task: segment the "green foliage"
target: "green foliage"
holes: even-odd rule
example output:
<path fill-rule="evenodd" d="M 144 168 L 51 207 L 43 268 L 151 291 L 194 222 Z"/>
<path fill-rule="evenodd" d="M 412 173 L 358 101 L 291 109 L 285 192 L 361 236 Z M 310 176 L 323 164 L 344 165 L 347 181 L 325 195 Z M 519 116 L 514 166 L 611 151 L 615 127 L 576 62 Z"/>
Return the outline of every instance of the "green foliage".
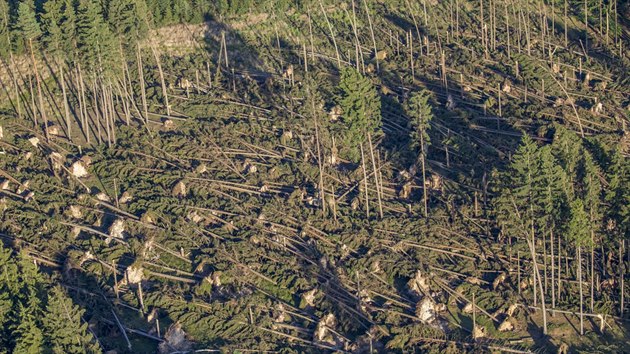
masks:
<path fill-rule="evenodd" d="M 55 286 L 51 290 L 48 296 L 48 303 L 46 307 L 46 313 L 42 319 L 42 323 L 47 332 L 47 343 L 54 353 L 96 353 L 100 352 L 98 345 L 94 342 L 94 338 L 88 331 L 88 324 L 82 320 L 84 311 L 75 305 L 60 286 Z"/>
<path fill-rule="evenodd" d="M 20 1 L 18 7 L 18 16 L 16 26 L 21 37 L 27 41 L 31 42 L 38 38 L 42 33 L 38 22 L 37 21 L 34 6 L 35 4 L 24 1 Z"/>
<path fill-rule="evenodd" d="M 148 19 L 148 9 L 145 0 L 112 0 L 107 9 L 107 18 L 113 29 L 114 33 L 122 39 L 126 43 L 134 45 L 136 40 L 144 37 L 148 29 L 149 20 Z"/>
<path fill-rule="evenodd" d="M 356 162 L 360 158 L 359 146 L 367 141 L 367 134 L 374 134 L 380 131 L 381 125 L 381 104 L 379 95 L 376 89 L 370 80 L 353 68 L 346 67 L 342 69 L 338 88 L 339 92 L 339 102 L 342 112 L 343 120 L 346 130 L 344 140 L 344 146 L 348 152 L 348 156 Z"/>
<path fill-rule="evenodd" d="M 425 155 L 427 154 L 427 148 L 430 143 L 430 138 L 428 132 L 430 128 L 430 123 L 434 116 L 433 113 L 432 108 L 429 102 L 430 96 L 429 92 L 422 90 L 424 91 L 414 92 L 406 103 L 406 112 L 410 119 L 412 127 L 410 131 L 411 143 L 412 148 L 416 148 L 421 147 L 421 153 Z"/>
<path fill-rule="evenodd" d="M 95 0 L 80 0 L 77 12 L 77 26 L 78 38 L 77 45 L 84 63 L 88 68 L 94 72 L 101 72 L 107 69 L 114 70 L 111 66 L 114 53 L 114 45 L 112 35 L 103 17 L 101 7 Z"/>
<path fill-rule="evenodd" d="M 44 347 L 44 337 L 37 320 L 38 316 L 35 312 L 39 309 L 34 306 L 24 307 L 20 304 L 20 322 L 14 333 L 16 337 L 16 344 L 14 349 L 14 353 L 27 354 L 38 354 L 42 352 Z"/>
<path fill-rule="evenodd" d="M 605 198 L 606 202 L 611 205 L 607 209 L 607 214 L 610 219 L 608 222 L 619 236 L 630 234 L 630 160 L 624 156 L 620 147 L 614 150 L 612 154 L 612 161 L 608 176 L 609 184 Z"/>
<path fill-rule="evenodd" d="M 8 57 L 9 51 L 11 50 L 10 41 L 10 30 L 9 7 L 9 3 L 5 0 L 0 0 L 0 58 L 4 58 Z"/>
<path fill-rule="evenodd" d="M 72 303 L 71 299 L 67 297 L 59 286 L 52 288 L 50 292 L 46 292 L 47 283 L 30 257 L 24 253 L 15 254 L 9 249 L 4 248 L 0 242 L 0 348 L 11 350 L 16 353 L 41 353 L 49 349 L 54 353 L 98 353 L 100 349 L 87 329 L 87 325 L 81 318 L 84 311 Z"/>
<path fill-rule="evenodd" d="M 509 168 L 501 177 L 502 183 L 502 190 L 501 195 L 497 200 L 497 218 L 499 222 L 506 230 L 514 235 L 522 236 L 529 228 L 534 223 L 539 207 L 534 200 L 536 191 L 535 178 L 540 175 L 540 165 L 537 159 L 538 153 L 538 148 L 536 144 L 528 135 L 524 135 L 521 141 L 521 144 L 512 158 L 512 162 Z"/>
<path fill-rule="evenodd" d="M 575 243 L 576 246 L 581 247 L 588 245 L 590 240 L 590 224 L 588 215 L 585 210 L 583 201 L 579 199 L 575 199 L 570 206 L 570 220 L 568 224 L 568 238 Z"/>
<path fill-rule="evenodd" d="M 44 32 L 43 42 L 57 60 L 64 59 L 68 59 L 72 58 L 72 54 L 74 47 L 74 42 L 76 34 L 75 12 L 73 4 L 70 0 L 50 0 L 45 2 L 43 7 L 44 11 L 41 16 L 42 28 Z"/>

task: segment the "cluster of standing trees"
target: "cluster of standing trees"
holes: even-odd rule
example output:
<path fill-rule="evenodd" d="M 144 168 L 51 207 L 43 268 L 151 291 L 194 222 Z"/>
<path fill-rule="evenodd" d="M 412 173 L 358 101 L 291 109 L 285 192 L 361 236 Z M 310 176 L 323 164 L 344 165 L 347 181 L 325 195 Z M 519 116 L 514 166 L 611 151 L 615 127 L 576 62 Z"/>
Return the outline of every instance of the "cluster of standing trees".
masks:
<path fill-rule="evenodd" d="M 623 264 L 623 241 L 630 231 L 630 165 L 623 155 L 620 147 L 608 152 L 596 149 L 597 144 L 579 138 L 576 134 L 556 125 L 552 143 L 540 146 L 528 136 L 524 136 L 507 170 L 500 175 L 499 191 L 494 210 L 503 235 L 523 241 L 527 246 L 531 262 L 535 304 L 539 298 L 545 315 L 545 304 L 550 302 L 552 309 L 561 302 L 570 302 L 574 295 L 571 291 L 578 288 L 581 315 L 584 310 L 584 284 L 590 287 L 590 310 L 593 311 L 601 281 L 609 279 L 619 285 L 619 311 L 623 314 L 623 267 L 613 268 L 610 263 L 618 259 L 619 265 Z M 578 286 L 573 286 L 567 280 L 569 276 L 576 276 Z M 580 318 L 580 330 L 583 334 L 583 314 Z M 599 156 L 594 155 L 594 151 L 599 151 Z"/>
<path fill-rule="evenodd" d="M 50 286 L 45 275 L 39 272 L 37 267 L 28 255 L 21 253 L 15 257 L 12 250 L 4 248 L 0 242 L 0 353 L 42 353 L 46 348 L 55 353 L 99 353 L 100 349 L 98 344 L 88 328 L 88 324 L 82 318 L 84 311 L 74 304 L 72 300 L 60 285 Z"/>

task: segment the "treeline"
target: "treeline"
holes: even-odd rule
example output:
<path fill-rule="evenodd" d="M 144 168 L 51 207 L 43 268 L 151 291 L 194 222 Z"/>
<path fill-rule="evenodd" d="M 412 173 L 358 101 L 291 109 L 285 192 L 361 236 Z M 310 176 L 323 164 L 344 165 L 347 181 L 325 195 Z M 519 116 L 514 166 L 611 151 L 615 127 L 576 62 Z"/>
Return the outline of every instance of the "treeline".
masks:
<path fill-rule="evenodd" d="M 52 286 L 44 274 L 40 273 L 32 258 L 25 251 L 13 256 L 13 250 L 4 248 L 0 242 L 0 353 L 40 353 L 44 352 L 59 353 L 101 353 L 100 347 L 88 328 L 88 324 L 83 317 L 84 311 L 73 303 L 72 299 L 66 294 L 66 290 L 58 285 Z"/>

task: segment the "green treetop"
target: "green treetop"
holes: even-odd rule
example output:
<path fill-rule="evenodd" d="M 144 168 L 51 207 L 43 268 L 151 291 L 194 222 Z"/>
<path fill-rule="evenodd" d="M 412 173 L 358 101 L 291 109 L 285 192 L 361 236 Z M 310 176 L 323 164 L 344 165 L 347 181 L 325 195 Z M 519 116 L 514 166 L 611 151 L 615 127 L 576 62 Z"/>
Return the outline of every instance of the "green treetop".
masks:
<path fill-rule="evenodd" d="M 584 205 L 581 199 L 577 198 L 571 202 L 570 209 L 570 217 L 568 225 L 568 238 L 575 243 L 576 246 L 581 247 L 588 245 L 590 241 L 590 236 L 589 217 L 585 210 Z"/>
<path fill-rule="evenodd" d="M 535 203 L 535 179 L 540 173 L 540 165 L 537 158 L 538 152 L 538 148 L 536 144 L 529 136 L 525 134 L 522 139 L 521 144 L 514 155 L 509 168 L 501 177 L 501 194 L 497 200 L 496 212 L 499 223 L 509 232 L 520 235 L 529 229 L 534 222 L 536 213 L 539 208 Z M 526 226 L 527 230 L 523 230 Z"/>
<path fill-rule="evenodd" d="M 367 140 L 367 134 L 373 134 L 379 131 L 381 127 L 381 103 L 379 95 L 371 81 L 356 70 L 352 68 L 344 68 L 341 72 L 341 78 L 338 88 L 340 92 L 340 96 L 339 103 L 341 107 L 344 122 L 346 127 L 345 146 L 349 151 L 349 156 L 356 161 L 358 160 L 358 146 L 362 143 Z"/>
<path fill-rule="evenodd" d="M 430 128 L 430 122 L 434 117 L 431 106 L 429 102 L 430 95 L 427 91 L 423 90 L 412 94 L 406 104 L 406 112 L 410 119 L 413 128 L 410 133 L 411 137 L 411 144 L 413 148 L 421 147 L 421 153 L 426 156 L 426 148 L 430 143 L 430 138 L 428 132 Z"/>
<path fill-rule="evenodd" d="M 630 160 L 624 156 L 621 148 L 617 148 L 613 153 L 611 166 L 608 173 L 609 185 L 607 189 L 607 193 L 605 199 L 610 205 L 608 209 L 608 216 L 613 227 L 621 235 L 628 235 L 630 232 Z"/>
<path fill-rule="evenodd" d="M 46 311 L 42 321 L 47 334 L 47 345 L 52 349 L 53 353 L 59 354 L 66 353 L 96 353 L 100 351 L 92 335 L 88 331 L 88 324 L 82 321 L 82 316 L 84 311 L 74 304 L 61 287 L 55 286 L 49 293 Z"/>
<path fill-rule="evenodd" d="M 19 35 L 25 40 L 32 43 L 35 40 L 42 34 L 39 24 L 37 21 L 33 2 L 23 2 L 19 2 L 18 9 L 18 15 L 16 25 Z"/>
<path fill-rule="evenodd" d="M 63 35 L 62 30 L 60 25 L 63 20 L 63 0 L 49 0 L 44 3 L 44 12 L 41 16 L 42 24 L 42 28 L 45 33 L 43 40 L 48 50 L 52 53 L 54 57 L 59 58 L 64 56 Z"/>
<path fill-rule="evenodd" d="M 4 58 L 8 56 L 10 50 L 10 46 L 9 7 L 9 3 L 5 0 L 0 0 L 0 58 Z"/>
<path fill-rule="evenodd" d="M 539 226 L 547 228 L 552 227 L 557 224 L 561 216 L 562 208 L 566 201 L 566 194 L 564 189 L 568 177 L 557 161 L 552 152 L 552 146 L 546 145 L 538 150 L 537 158 L 540 169 L 540 173 L 534 176 L 535 188 L 535 201 L 538 206 L 539 214 L 537 218 Z"/>
<path fill-rule="evenodd" d="M 19 312 L 20 322 L 15 330 L 13 334 L 16 338 L 16 344 L 14 349 L 14 353 L 37 354 L 42 353 L 44 346 L 44 335 L 41 329 L 40 318 L 41 318 L 42 310 L 40 306 L 40 300 L 36 296 L 32 296 L 27 299 L 26 304 L 27 305 L 19 304 Z"/>

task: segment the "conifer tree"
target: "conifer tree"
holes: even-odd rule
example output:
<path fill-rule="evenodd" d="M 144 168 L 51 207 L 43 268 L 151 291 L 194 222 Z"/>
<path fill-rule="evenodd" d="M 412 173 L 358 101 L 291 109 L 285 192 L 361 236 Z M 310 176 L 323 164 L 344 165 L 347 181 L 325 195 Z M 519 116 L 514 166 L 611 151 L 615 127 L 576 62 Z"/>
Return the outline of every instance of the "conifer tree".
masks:
<path fill-rule="evenodd" d="M 18 11 L 17 26 L 20 36 L 27 42 L 30 54 L 37 85 L 39 107 L 40 113 L 44 120 L 45 128 L 48 124 L 48 121 L 43 101 L 40 79 L 34 52 L 35 42 L 42 34 L 39 24 L 37 21 L 33 3 L 28 3 L 21 1 L 18 6 Z M 46 138 L 49 139 L 47 127 L 45 130 Z M 37 124 L 37 119 L 35 114 L 34 119 L 35 124 Z"/>
<path fill-rule="evenodd" d="M 60 26 L 63 20 L 63 16 L 62 9 L 64 4 L 62 0 L 47 0 L 43 6 L 44 11 L 41 17 L 42 25 L 42 29 L 45 34 L 42 41 L 45 45 L 48 52 L 52 54 L 55 59 L 58 59 L 63 56 L 63 35 Z"/>
<path fill-rule="evenodd" d="M 594 309 L 594 294 L 595 268 L 594 264 L 595 254 L 594 249 L 597 235 L 601 229 L 601 202 L 602 186 L 600 180 L 601 173 L 592 156 L 589 152 L 584 151 L 583 158 L 584 170 L 584 174 L 583 178 L 585 210 L 587 212 L 589 221 L 588 230 L 590 234 L 590 277 L 591 289 L 590 293 L 591 297 L 590 308 L 592 312 Z"/>
<path fill-rule="evenodd" d="M 345 146 L 348 150 L 349 157 L 357 162 L 359 158 L 358 146 L 367 140 L 367 134 L 373 134 L 379 131 L 381 127 L 381 118 L 380 114 L 381 106 L 380 98 L 376 89 L 369 79 L 365 77 L 353 68 L 344 68 L 341 72 L 341 77 L 339 85 L 340 97 L 339 101 L 342 111 L 344 123 L 347 129 L 345 139 Z"/>
<path fill-rule="evenodd" d="M 43 325 L 46 331 L 47 345 L 51 349 L 53 353 L 96 353 L 100 351 L 98 346 L 95 342 L 93 337 L 87 330 L 87 323 L 82 321 L 82 316 L 84 311 L 74 304 L 70 298 L 66 295 L 60 286 L 55 286 L 49 293 L 46 312 L 42 320 Z"/>
<path fill-rule="evenodd" d="M 534 200 L 536 193 L 535 178 L 540 175 L 540 166 L 537 158 L 538 152 L 538 148 L 535 143 L 529 136 L 525 134 L 522 139 L 519 147 L 513 157 L 509 168 L 502 177 L 503 191 L 498 199 L 497 212 L 497 218 L 505 230 L 513 234 L 521 234 L 523 224 L 529 229 L 534 227 L 535 217 L 538 207 Z M 520 218 L 515 214 L 515 208 L 519 210 Z"/>
<path fill-rule="evenodd" d="M 575 246 L 577 262 L 576 266 L 579 290 L 580 304 L 580 334 L 584 335 L 583 300 L 582 271 L 582 248 L 589 245 L 590 242 L 589 219 L 587 212 L 585 211 L 584 204 L 581 199 L 577 198 L 571 203 L 570 214 L 570 220 L 568 226 L 568 236 Z"/>
<path fill-rule="evenodd" d="M 0 0 L 0 58 L 7 58 L 9 55 L 10 47 L 10 43 L 9 39 L 10 34 L 9 5 L 6 0 Z"/>
<path fill-rule="evenodd" d="M 18 291 L 19 287 L 19 280 L 18 275 L 19 271 L 17 265 L 14 261 L 11 250 L 3 247 L 0 241 L 0 348 L 10 348 L 14 339 L 10 334 L 10 329 L 17 325 L 17 306 L 15 303 L 15 295 Z"/>
<path fill-rule="evenodd" d="M 75 55 L 77 44 L 77 19 L 75 6 L 73 0 L 63 0 L 62 16 L 62 20 L 59 26 L 61 31 L 63 48 L 65 54 L 66 60 L 70 62 L 75 59 Z"/>
<path fill-rule="evenodd" d="M 412 148 L 419 148 L 419 153 L 418 160 L 421 166 L 423 181 L 423 190 L 424 212 L 426 218 L 428 215 L 428 196 L 426 182 L 426 159 L 428 148 L 430 144 L 430 138 L 428 132 L 430 128 L 430 122 L 433 118 L 433 114 L 432 109 L 429 103 L 429 93 L 426 91 L 421 91 L 411 95 L 410 99 L 407 102 L 406 111 L 411 120 L 412 130 L 410 131 Z"/>
<path fill-rule="evenodd" d="M 609 184 L 605 198 L 606 202 L 611 205 L 607 210 L 607 215 L 609 219 L 610 229 L 615 230 L 616 234 L 621 236 L 630 234 L 630 159 L 624 156 L 620 146 L 612 153 L 611 166 L 608 173 Z"/>
<path fill-rule="evenodd" d="M 104 21 L 100 5 L 99 3 L 93 0 L 80 0 L 77 12 L 77 26 L 78 46 L 85 66 L 95 73 L 101 73 L 106 69 L 111 71 L 116 69 L 110 66 L 113 46 L 113 41 L 111 33 L 107 25 Z"/>
<path fill-rule="evenodd" d="M 41 36 L 42 33 L 38 21 L 37 23 L 36 15 L 33 3 L 28 3 L 24 1 L 20 1 L 18 5 L 18 14 L 16 26 L 22 38 L 32 45 L 32 42 Z"/>
<path fill-rule="evenodd" d="M 562 211 L 565 206 L 567 197 L 564 188 L 567 183 L 567 177 L 564 171 L 558 163 L 553 154 L 551 145 L 547 145 L 539 149 L 538 157 L 540 169 L 540 175 L 535 176 L 536 190 L 536 203 L 538 204 L 537 227 L 549 237 L 551 260 L 550 258 L 552 282 L 551 283 L 551 297 L 552 307 L 555 307 L 556 294 L 555 279 L 555 248 L 557 235 L 556 231 L 562 223 Z"/>
<path fill-rule="evenodd" d="M 66 38 L 61 28 L 66 29 L 67 25 L 63 23 L 68 20 L 64 18 L 64 6 L 70 5 L 64 0 L 49 0 L 44 3 L 44 12 L 41 17 L 42 21 L 42 27 L 45 33 L 43 41 L 56 64 L 63 96 L 63 104 L 68 137 L 71 137 L 70 109 L 67 97 L 65 77 L 65 60 L 67 59 L 66 50 L 69 46 L 64 43 Z"/>
<path fill-rule="evenodd" d="M 16 339 L 16 344 L 13 353 L 36 354 L 42 353 L 44 348 L 44 337 L 38 320 L 41 315 L 40 300 L 34 297 L 28 300 L 26 306 L 21 304 L 19 305 L 20 309 L 20 322 L 14 332 Z"/>

